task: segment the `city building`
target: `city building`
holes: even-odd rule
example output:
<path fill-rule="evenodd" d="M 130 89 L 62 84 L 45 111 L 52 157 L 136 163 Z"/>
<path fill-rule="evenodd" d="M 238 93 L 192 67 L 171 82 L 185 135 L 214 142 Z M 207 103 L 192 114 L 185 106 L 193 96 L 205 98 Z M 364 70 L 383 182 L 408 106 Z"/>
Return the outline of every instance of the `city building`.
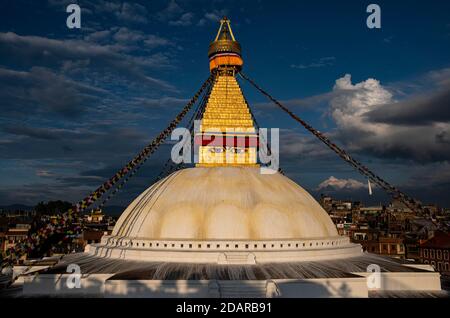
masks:
<path fill-rule="evenodd" d="M 101 210 L 96 210 L 98 209 L 91 211 L 92 212 L 85 216 L 87 224 L 88 223 L 103 223 L 105 218 L 105 216 Z"/>
<path fill-rule="evenodd" d="M 82 241 L 83 249 L 86 245 L 91 244 L 93 244 L 100 243 L 101 239 L 106 233 L 106 235 L 109 233 L 100 230 L 84 229 L 82 235 Z"/>
<path fill-rule="evenodd" d="M 25 227 L 16 227 L 12 228 L 9 228 L 7 232 L 6 231 L 4 247 L 3 251 L 5 251 L 11 248 L 14 248 L 17 243 L 23 241 L 27 240 L 28 236 L 29 228 Z"/>
<path fill-rule="evenodd" d="M 450 248 L 450 234 L 439 231 L 438 230 L 432 238 L 420 244 L 419 251 L 420 262 L 424 264 L 429 264 L 436 270 L 442 273 L 450 274 L 450 262 L 449 258 Z"/>

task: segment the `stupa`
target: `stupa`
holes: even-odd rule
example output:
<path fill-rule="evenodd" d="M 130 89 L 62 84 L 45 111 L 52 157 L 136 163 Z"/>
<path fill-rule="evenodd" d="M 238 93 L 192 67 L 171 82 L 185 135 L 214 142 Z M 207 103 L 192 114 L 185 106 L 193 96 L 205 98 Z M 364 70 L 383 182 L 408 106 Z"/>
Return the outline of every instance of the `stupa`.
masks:
<path fill-rule="evenodd" d="M 240 44 L 236 41 L 228 19 L 220 20 L 219 32 L 209 48 L 210 71 L 217 74 L 204 111 L 199 131 L 194 138 L 200 156 L 195 167 L 178 171 L 152 185 L 134 200 L 121 215 L 111 235 L 104 236 L 100 243 L 88 245 L 84 253 L 67 255 L 56 265 L 36 275 L 31 274 L 22 278 L 24 296 L 55 296 L 78 295 L 97 297 L 365 297 L 393 292 L 437 292 L 441 290 L 439 276 L 429 267 L 363 253 L 360 245 L 351 243 L 348 237 L 339 236 L 329 216 L 311 195 L 300 186 L 280 173 L 262 174 L 257 161 L 258 135 L 251 113 L 235 76 L 243 65 Z M 80 288 L 70 288 L 66 281 L 72 280 L 74 274 L 66 271 L 71 263 L 80 267 Z M 381 273 L 372 273 L 372 268 L 379 268 Z"/>

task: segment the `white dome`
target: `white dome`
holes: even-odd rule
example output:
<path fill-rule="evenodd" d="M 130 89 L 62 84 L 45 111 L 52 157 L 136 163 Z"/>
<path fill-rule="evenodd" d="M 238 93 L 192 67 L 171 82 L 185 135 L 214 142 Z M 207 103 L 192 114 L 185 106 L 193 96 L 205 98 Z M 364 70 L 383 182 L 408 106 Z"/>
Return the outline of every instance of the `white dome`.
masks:
<path fill-rule="evenodd" d="M 338 236 L 336 229 L 330 218 L 314 198 L 301 187 L 286 177 L 278 173 L 270 175 L 260 173 L 259 168 L 237 167 L 216 167 L 212 168 L 194 168 L 177 171 L 149 188 L 133 201 L 120 217 L 111 236 L 159 240 L 261 240 L 325 238 Z"/>

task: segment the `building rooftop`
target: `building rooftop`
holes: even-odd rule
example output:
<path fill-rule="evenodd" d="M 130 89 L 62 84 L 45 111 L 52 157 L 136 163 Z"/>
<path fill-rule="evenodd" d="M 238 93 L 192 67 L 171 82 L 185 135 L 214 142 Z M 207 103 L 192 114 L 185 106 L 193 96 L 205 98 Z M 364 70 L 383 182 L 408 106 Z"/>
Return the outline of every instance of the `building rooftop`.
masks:
<path fill-rule="evenodd" d="M 420 245 L 421 247 L 432 248 L 450 248 L 450 234 L 439 231 L 437 232 L 436 232 L 434 237 L 428 240 Z"/>

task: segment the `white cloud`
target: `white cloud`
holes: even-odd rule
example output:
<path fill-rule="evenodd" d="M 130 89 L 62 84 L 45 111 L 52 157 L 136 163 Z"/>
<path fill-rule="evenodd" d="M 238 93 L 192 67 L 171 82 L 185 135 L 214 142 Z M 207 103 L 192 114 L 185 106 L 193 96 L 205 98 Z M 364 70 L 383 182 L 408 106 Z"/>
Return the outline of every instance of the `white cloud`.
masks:
<path fill-rule="evenodd" d="M 375 130 L 379 131 L 383 128 L 378 125 L 372 125 L 368 126 L 364 119 L 363 115 L 369 111 L 373 110 L 376 106 L 391 103 L 393 102 L 391 93 L 381 85 L 379 81 L 371 78 L 356 84 L 352 84 L 350 73 L 345 76 L 337 80 L 333 90 L 335 95 L 330 102 L 332 116 L 338 126 L 345 129 L 354 128 L 371 131 Z"/>
<path fill-rule="evenodd" d="M 334 64 L 336 58 L 332 56 L 328 57 L 323 57 L 319 59 L 317 59 L 312 62 L 308 64 L 291 64 L 291 68 L 299 69 L 318 68 L 335 65 Z"/>
<path fill-rule="evenodd" d="M 54 177 L 55 175 L 55 174 L 47 170 L 37 170 L 36 172 L 36 176 L 41 177 Z"/>
<path fill-rule="evenodd" d="M 319 184 L 317 190 L 322 190 L 331 188 L 337 190 L 356 190 L 360 189 L 367 188 L 367 185 L 359 181 L 352 179 L 339 179 L 331 175 L 328 179 Z"/>
<path fill-rule="evenodd" d="M 148 12 L 146 8 L 142 5 L 135 3 L 131 3 L 125 2 L 122 6 L 121 10 L 117 12 L 117 17 L 120 19 L 125 21 L 144 24 L 148 22 Z"/>
<path fill-rule="evenodd" d="M 136 44 L 142 43 L 148 48 L 156 48 L 156 47 L 172 45 L 170 41 L 164 38 L 151 34 L 144 34 L 143 32 L 129 29 L 125 27 L 120 27 L 117 31 L 113 36 L 113 39 L 119 43 L 124 45 L 131 44 L 131 45 Z M 136 48 L 139 49 L 139 47 Z"/>
<path fill-rule="evenodd" d="M 219 10 L 213 10 L 215 11 L 205 13 L 202 18 L 201 18 L 197 24 L 199 26 L 203 26 L 207 24 L 207 22 L 211 22 L 215 23 L 219 21 L 220 21 L 221 18 L 227 15 L 228 11 L 229 10 L 223 9 Z"/>
<path fill-rule="evenodd" d="M 187 13 L 182 14 L 180 18 L 177 20 L 171 21 L 170 20 L 169 25 L 176 26 L 190 26 L 192 23 L 192 19 L 194 18 L 194 14 L 190 12 L 185 12 Z"/>
<path fill-rule="evenodd" d="M 438 122 L 421 125 L 397 124 L 373 120 L 374 111 L 383 109 L 387 111 L 398 106 L 411 108 L 416 104 L 417 96 L 406 102 L 399 103 L 395 100 L 392 93 L 377 80 L 370 78 L 354 85 L 351 80 L 351 75 L 348 74 L 336 80 L 330 101 L 330 107 L 328 111 L 336 124 L 337 128 L 334 134 L 351 151 L 357 151 L 382 157 L 406 158 L 419 161 L 446 160 L 450 159 L 450 151 L 447 147 L 443 147 L 441 136 L 446 136 L 450 131 L 450 122 Z M 425 103 L 422 107 L 430 106 Z"/>
<path fill-rule="evenodd" d="M 104 41 L 109 39 L 111 35 L 111 31 L 109 30 L 104 30 L 100 31 L 96 31 L 91 33 L 84 37 L 86 41 L 95 42 L 99 42 Z"/>
<path fill-rule="evenodd" d="M 166 8 L 158 13 L 157 15 L 159 20 L 166 21 L 174 19 L 178 16 L 182 14 L 184 11 L 176 2 L 175 0 L 171 0 Z"/>

